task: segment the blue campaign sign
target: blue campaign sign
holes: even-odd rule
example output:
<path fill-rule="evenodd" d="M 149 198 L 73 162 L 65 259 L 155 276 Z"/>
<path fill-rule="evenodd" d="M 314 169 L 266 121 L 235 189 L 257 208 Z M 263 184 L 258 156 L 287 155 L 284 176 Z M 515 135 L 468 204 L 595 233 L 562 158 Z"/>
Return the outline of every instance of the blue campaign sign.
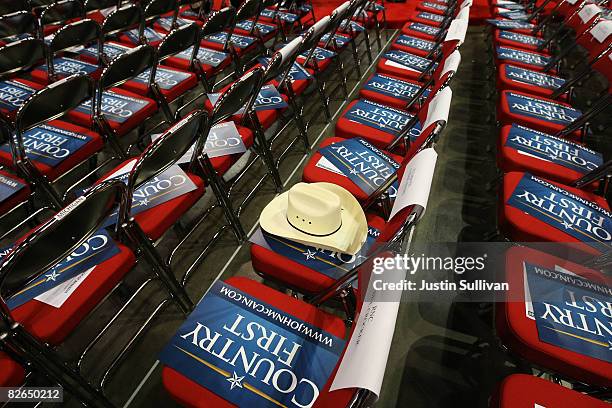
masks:
<path fill-rule="evenodd" d="M 268 35 L 274 32 L 278 28 L 272 24 L 268 24 L 260 22 L 257 22 L 256 27 L 263 36 Z M 243 21 L 236 23 L 236 28 L 246 31 L 250 32 L 253 28 L 254 21 L 250 20 L 243 20 Z"/>
<path fill-rule="evenodd" d="M 197 187 L 185 172 L 178 165 L 174 165 L 163 172 L 140 186 L 134 191 L 132 205 L 130 211 L 131 216 L 148 210 L 197 189 Z M 135 160 L 125 167 L 108 178 L 109 179 L 117 179 L 127 184 L 130 171 Z M 104 223 L 104 228 L 116 224 L 118 212 L 114 211 Z"/>
<path fill-rule="evenodd" d="M 130 47 L 121 44 L 109 42 L 105 42 L 103 48 L 103 53 L 111 60 L 115 58 L 120 55 L 122 55 L 131 49 Z M 82 55 L 91 57 L 96 58 L 98 54 L 98 49 L 97 45 L 92 45 L 83 49 L 80 53 Z"/>
<path fill-rule="evenodd" d="M 0 173 L 0 203 L 7 199 L 11 197 L 25 187 L 25 184 L 21 183 L 21 182 L 11 178 L 5 176 Z"/>
<path fill-rule="evenodd" d="M 144 36 L 147 42 L 149 43 L 162 41 L 165 35 L 160 33 L 156 31 L 150 27 L 145 27 L 143 33 Z M 138 29 L 133 29 L 128 31 L 124 32 L 125 36 L 134 44 L 139 44 L 140 42 Z"/>
<path fill-rule="evenodd" d="M 590 281 L 578 275 L 565 273 L 549 269 L 536 265 L 525 263 L 525 267 L 530 295 L 532 301 L 539 340 L 590 357 L 612 363 L 612 289 L 603 278 L 601 282 Z"/>
<path fill-rule="evenodd" d="M 414 115 L 376 103 L 368 100 L 360 99 L 343 117 L 347 119 L 373 128 L 379 129 L 394 136 L 398 136 Z M 411 141 L 415 140 L 421 133 L 421 124 L 417 123 L 410 131 L 410 137 Z"/>
<path fill-rule="evenodd" d="M 398 50 L 388 50 L 382 57 L 397 63 L 409 69 L 414 70 L 420 72 L 424 72 L 428 68 L 432 61 L 426 58 L 421 57 L 410 53 Z M 437 63 L 433 63 L 433 69 L 437 68 Z"/>
<path fill-rule="evenodd" d="M 564 105 L 550 101 L 534 98 L 524 95 L 511 92 L 506 94 L 507 101 L 510 112 L 527 116 L 553 123 L 564 125 L 568 125 L 582 115 L 580 111 Z"/>
<path fill-rule="evenodd" d="M 512 206 L 544 222 L 602 252 L 612 250 L 612 214 L 595 203 L 584 199 L 534 176 L 526 173 L 513 192 L 507 203 Z"/>
<path fill-rule="evenodd" d="M 448 7 L 445 5 L 440 3 L 432 2 L 422 2 L 421 5 L 422 6 L 434 9 L 440 11 L 446 11 Z"/>
<path fill-rule="evenodd" d="M 255 37 L 244 36 L 235 33 L 231 35 L 230 40 L 235 47 L 241 49 L 245 49 L 252 45 L 256 41 Z M 229 33 L 224 32 L 217 33 L 205 36 L 205 40 L 221 44 L 225 44 L 227 40 Z"/>
<path fill-rule="evenodd" d="M 156 71 L 155 81 L 161 89 L 165 90 L 169 90 L 177 86 L 190 78 L 189 73 L 172 69 L 173 68 L 158 67 Z M 148 84 L 151 73 L 150 74 L 151 69 L 149 68 L 141 73 L 141 74 L 134 78 L 134 80 L 141 83 Z"/>
<path fill-rule="evenodd" d="M 171 31 L 173 27 L 172 26 L 172 22 L 173 18 L 168 16 L 166 17 L 161 17 L 154 22 L 161 27 L 163 29 L 167 31 Z M 193 21 L 184 19 L 177 17 L 176 22 L 176 27 L 179 27 L 193 23 Z"/>
<path fill-rule="evenodd" d="M 439 27 L 430 26 L 425 24 L 414 22 L 416 23 L 410 23 L 408 28 L 412 30 L 422 32 L 432 36 L 436 36 L 439 33 L 440 29 Z"/>
<path fill-rule="evenodd" d="M 351 255 L 305 245 L 275 235 L 269 234 L 262 230 L 264 241 L 262 243 L 254 241 L 255 244 L 263 244 L 268 245 L 269 249 L 294 261 L 323 274 L 333 279 L 338 279 L 355 267 L 364 262 L 367 257 L 368 252 L 380 234 L 380 231 L 373 227 L 368 227 L 368 233 L 367 240 L 357 254 Z"/>
<path fill-rule="evenodd" d="M 525 10 L 525 6 L 521 4 L 513 3 L 510 3 L 506 4 L 500 5 L 500 8 L 511 10 Z"/>
<path fill-rule="evenodd" d="M 7 300 L 7 305 L 11 310 L 33 299 L 39 295 L 46 292 L 64 282 L 109 259 L 119 253 L 119 249 L 113 240 L 105 230 L 101 229 L 89 238 L 70 255 L 52 268 L 41 275 Z M 0 260 L 8 253 L 9 248 L 0 252 Z"/>
<path fill-rule="evenodd" d="M 23 144 L 28 158 L 35 161 L 46 164 L 53 167 L 58 165 L 92 140 L 90 136 L 45 124 L 43 124 L 27 131 L 23 136 Z M 0 146 L 0 150 L 11 153 L 9 143 Z"/>
<path fill-rule="evenodd" d="M 366 29 L 365 28 L 364 26 L 352 20 L 344 19 L 346 20 L 343 20 L 340 26 L 342 30 L 348 32 L 349 28 L 356 32 L 362 32 Z"/>
<path fill-rule="evenodd" d="M 283 21 L 289 23 L 295 23 L 299 18 L 299 16 L 295 14 L 281 11 L 273 9 L 264 9 L 260 14 L 260 16 L 272 19 L 278 18 Z"/>
<path fill-rule="evenodd" d="M 583 146 L 564 139 L 559 138 L 531 129 L 513 123 L 506 142 L 505 146 L 516 150 L 571 169 L 579 172 L 585 174 L 603 164 L 603 156 L 600 154 Z"/>
<path fill-rule="evenodd" d="M 200 63 L 214 67 L 217 67 L 223 63 L 229 56 L 229 54 L 224 52 L 202 47 L 198 47 L 198 52 L 196 57 Z M 193 47 L 188 48 L 175 55 L 175 57 L 188 61 L 189 61 L 193 53 Z"/>
<path fill-rule="evenodd" d="M 288 107 L 288 105 L 276 88 L 272 85 L 266 85 L 261 88 L 253 106 L 256 111 L 280 109 Z M 213 106 L 215 105 L 221 93 L 209 93 L 207 96 Z M 235 114 L 242 115 L 245 108 L 243 105 Z"/>
<path fill-rule="evenodd" d="M 329 378 L 344 348 L 345 341 L 311 324 L 301 320 L 223 282 L 216 282 L 160 354 L 159 359 L 161 363 L 170 367 L 238 407 L 287 408 L 300 408 L 312 406 Z"/>
<path fill-rule="evenodd" d="M 333 58 L 336 54 L 334 51 L 328 50 L 324 48 L 318 47 L 316 47 L 312 55 L 312 58 L 318 61 L 323 61 L 330 58 Z M 307 51 L 306 53 L 301 54 L 302 58 L 306 58 L 309 56 Z"/>
<path fill-rule="evenodd" d="M 535 25 L 524 21 L 520 21 L 499 19 L 487 19 L 486 21 L 490 24 L 500 29 L 531 29 L 535 28 Z"/>
<path fill-rule="evenodd" d="M 32 94 L 36 92 L 36 89 L 19 82 L 11 80 L 6 80 L 4 81 L 0 81 L 0 108 L 12 112 L 20 108 L 23 104 Z"/>
<path fill-rule="evenodd" d="M 544 39 L 533 36 L 527 35 L 506 30 L 504 30 L 499 32 L 499 38 L 514 42 L 535 46 L 539 46 L 545 42 Z"/>
<path fill-rule="evenodd" d="M 381 74 L 376 74 L 364 84 L 362 89 L 374 91 L 400 99 L 408 103 L 412 98 L 420 90 L 420 85 L 404 81 Z M 426 98 L 429 94 L 429 90 L 425 90 L 422 96 Z"/>
<path fill-rule="evenodd" d="M 343 48 L 350 40 L 350 38 L 342 35 L 340 34 L 334 34 L 334 37 L 333 37 L 339 48 Z M 328 34 L 323 35 L 320 39 L 321 43 L 325 43 L 329 40 L 330 36 L 329 32 Z M 329 44 L 333 44 L 333 42 Z"/>
<path fill-rule="evenodd" d="M 540 72 L 531 70 L 511 65 L 505 65 L 505 77 L 517 82 L 524 83 L 552 90 L 558 89 L 565 83 L 565 79 Z"/>
<path fill-rule="evenodd" d="M 426 12 L 419 12 L 416 17 L 440 23 L 446 18 L 442 15 Z"/>
<path fill-rule="evenodd" d="M 75 74 L 82 74 L 89 75 L 97 71 L 100 67 L 100 66 L 83 61 L 65 57 L 57 57 L 59 58 L 54 58 L 53 63 L 54 69 L 56 74 L 63 76 L 69 76 Z M 47 71 L 48 67 L 45 63 L 44 65 L 40 66 L 40 69 Z"/>
<path fill-rule="evenodd" d="M 363 191 L 366 195 L 371 195 L 393 175 L 399 169 L 400 164 L 362 138 L 354 138 L 335 143 L 319 149 L 319 153 L 328 160 Z"/>
<path fill-rule="evenodd" d="M 292 82 L 299 80 L 308 80 L 313 78 L 310 74 L 303 66 L 296 62 L 294 62 L 292 66 L 288 75 L 288 79 Z M 261 57 L 256 60 L 264 67 L 267 67 L 270 60 L 270 57 Z M 276 78 L 279 82 L 282 79 L 283 75 L 281 75 Z"/>
<path fill-rule="evenodd" d="M 528 21 L 529 17 L 529 15 L 522 11 L 511 11 L 509 12 L 503 12 L 498 14 L 499 17 L 506 18 L 512 20 L 524 21 Z"/>
<path fill-rule="evenodd" d="M 139 111 L 145 108 L 148 104 L 147 100 L 135 98 L 110 91 L 104 91 L 102 98 L 102 111 L 104 115 L 108 120 L 122 123 Z M 88 100 L 77 107 L 75 110 L 82 113 L 91 114 L 91 100 Z"/>
<path fill-rule="evenodd" d="M 550 57 L 545 56 L 527 51 L 504 47 L 497 47 L 497 58 L 501 60 L 507 60 L 525 63 L 530 65 L 539 66 L 543 67 L 547 65 L 550 60 Z"/>
<path fill-rule="evenodd" d="M 429 51 L 433 50 L 436 45 L 435 42 L 408 35 L 402 34 L 396 39 L 395 43 L 401 45 L 408 47 L 422 50 Z"/>

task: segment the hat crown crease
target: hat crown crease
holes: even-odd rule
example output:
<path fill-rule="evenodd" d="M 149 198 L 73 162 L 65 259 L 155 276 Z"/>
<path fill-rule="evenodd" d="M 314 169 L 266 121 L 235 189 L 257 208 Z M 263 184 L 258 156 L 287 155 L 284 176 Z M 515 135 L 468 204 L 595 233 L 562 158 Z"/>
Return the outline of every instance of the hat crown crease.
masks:
<path fill-rule="evenodd" d="M 306 185 L 296 185 L 290 190 L 288 196 L 287 219 L 293 227 L 305 233 L 309 234 L 322 236 L 332 234 L 338 230 L 342 224 L 342 209 L 340 197 L 336 194 L 325 189 L 312 185 L 304 184 Z"/>

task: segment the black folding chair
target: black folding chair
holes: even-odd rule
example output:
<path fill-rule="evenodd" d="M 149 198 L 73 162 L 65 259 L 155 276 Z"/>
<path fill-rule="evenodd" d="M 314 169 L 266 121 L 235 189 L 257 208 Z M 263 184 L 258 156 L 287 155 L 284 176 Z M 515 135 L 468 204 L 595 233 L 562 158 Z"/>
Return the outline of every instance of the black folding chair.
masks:
<path fill-rule="evenodd" d="M 0 45 L 16 40 L 28 37 L 35 37 L 38 32 L 38 21 L 34 15 L 28 11 L 17 11 L 17 12 L 6 14 L 0 16 Z"/>
<path fill-rule="evenodd" d="M 41 39 L 48 35 L 59 29 L 62 24 L 70 21 L 83 18 L 85 15 L 83 4 L 78 0 L 61 0 L 52 3 L 41 9 L 39 17 L 39 33 Z M 36 9 L 34 9 L 36 14 Z"/>
<path fill-rule="evenodd" d="M 0 265 L 0 327 L 2 348 L 19 361 L 24 361 L 35 370 L 57 383 L 87 405 L 94 407 L 114 407 L 100 390 L 93 386 L 75 370 L 66 364 L 51 347 L 30 334 L 27 329 L 14 319 L 11 311 L 6 304 L 6 299 L 40 276 L 72 253 L 97 231 L 116 205 L 125 200 L 125 185 L 118 181 L 109 181 L 94 188 L 33 231 L 13 248 Z"/>
<path fill-rule="evenodd" d="M 20 11 L 30 11 L 31 7 L 28 0 L 4 0 L 0 5 L 0 16 L 13 13 Z"/>

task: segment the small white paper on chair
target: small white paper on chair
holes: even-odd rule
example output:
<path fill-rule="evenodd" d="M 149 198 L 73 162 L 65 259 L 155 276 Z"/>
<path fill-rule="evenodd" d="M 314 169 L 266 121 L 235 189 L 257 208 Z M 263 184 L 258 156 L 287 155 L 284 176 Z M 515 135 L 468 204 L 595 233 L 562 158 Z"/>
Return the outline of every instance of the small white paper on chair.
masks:
<path fill-rule="evenodd" d="M 34 299 L 54 307 L 59 308 L 65 303 L 72 294 L 83 282 L 96 266 L 94 266 L 89 269 L 64 282 L 37 296 Z"/>
<path fill-rule="evenodd" d="M 431 124 L 436 122 L 441 121 L 447 122 L 449 114 L 452 97 L 452 92 L 451 88 L 447 86 L 440 91 L 431 101 L 429 104 L 427 114 L 425 121 L 422 126 L 423 130 L 427 129 Z"/>
<path fill-rule="evenodd" d="M 318 167 L 331 172 L 338 174 L 338 175 L 346 177 L 346 175 L 325 157 L 321 155 L 321 157 L 317 163 L 316 162 L 316 167 Z"/>
<path fill-rule="evenodd" d="M 397 301 L 391 301 L 389 292 L 374 290 L 372 285 L 368 285 L 361 311 L 336 375 L 330 387 L 330 391 L 351 388 L 359 388 L 368 390 L 379 396 L 395 328 L 401 295 L 401 291 L 398 291 Z"/>
<path fill-rule="evenodd" d="M 591 4 L 587 4 L 580 10 L 578 14 L 581 19 L 583 23 L 585 23 L 592 19 L 595 16 L 601 13 L 603 11 L 597 5 Z"/>
<path fill-rule="evenodd" d="M 591 34 L 598 42 L 603 43 L 612 33 L 612 21 L 607 19 L 602 21 L 595 25 L 591 31 Z"/>
<path fill-rule="evenodd" d="M 391 212 L 390 219 L 401 210 L 412 205 L 419 205 L 426 209 L 437 159 L 437 152 L 432 148 L 428 148 L 423 150 L 413 157 L 408 164 L 405 170 L 401 180 L 396 199 Z"/>

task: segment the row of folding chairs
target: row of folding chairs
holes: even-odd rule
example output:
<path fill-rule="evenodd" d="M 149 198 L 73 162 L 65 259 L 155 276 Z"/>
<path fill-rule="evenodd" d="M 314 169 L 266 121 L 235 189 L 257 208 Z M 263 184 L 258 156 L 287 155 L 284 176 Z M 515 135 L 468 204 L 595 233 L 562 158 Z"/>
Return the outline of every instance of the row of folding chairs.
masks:
<path fill-rule="evenodd" d="M 449 16 L 451 22 L 425 65 L 413 65 L 410 60 L 404 61 L 402 74 L 391 77 L 384 71 L 393 49 L 382 55 L 376 71 L 361 88 L 358 99 L 350 102 L 340 115 L 335 126 L 335 136 L 325 139 L 305 165 L 302 176 L 303 183 L 331 183 L 348 191 L 364 209 L 368 226 L 367 249 L 351 256 L 313 247 L 271 234 L 261 228 L 251 237 L 250 255 L 253 268 L 265 280 L 290 290 L 294 297 L 282 295 L 261 284 L 246 278 L 229 278 L 222 283 L 224 290 L 237 290 L 249 296 L 258 304 L 268 305 L 340 338 L 346 337 L 342 319 L 318 308 L 324 303 L 334 299 L 344 313 L 344 320 L 350 324 L 355 323 L 355 314 L 361 307 L 371 260 L 390 248 L 387 244 L 403 238 L 420 217 L 423 208 L 417 205 L 394 210 L 394 203 L 403 201 L 399 196 L 404 181 L 428 176 L 420 172 L 404 177 L 416 156 L 430 154 L 447 123 L 452 94 L 449 84 L 460 63 L 459 48 L 465 38 L 469 8 L 466 4 L 467 14 Z M 219 389 L 200 384 L 183 369 L 188 364 L 175 355 L 163 357 L 162 381 L 167 392 L 179 403 L 186 406 L 204 405 L 223 406 Z M 367 400 L 362 390 L 346 389 L 331 391 L 334 368 L 319 391 L 316 400 L 310 402 L 314 407 L 345 406 Z M 193 314 L 200 317 L 212 308 L 212 300 L 205 296 Z M 235 373 L 232 379 L 228 372 L 228 380 L 242 380 Z M 356 288 L 350 284 L 355 280 L 360 281 Z M 220 372 L 213 367 L 211 377 Z M 214 361 L 203 362 L 210 368 Z M 297 379 L 304 374 L 296 370 Z M 167 347 L 179 346 L 174 343 Z"/>
<path fill-rule="evenodd" d="M 114 28 L 101 36 L 94 29 L 97 23 L 89 19 L 77 19 L 64 25 L 46 43 L 35 35 L 8 42 L 0 50 L 7 55 L 19 55 L 4 68 L 5 96 L 9 102 L 2 107 L 9 150 L 6 162 L 23 176 L 23 186 L 42 193 L 54 209 L 63 214 L 37 226 L 44 213 L 30 199 L 32 214 L 9 232 L 14 234 L 32 225 L 33 229 L 4 251 L 2 298 L 11 306 L 3 307 L 3 316 L 15 339 L 27 339 L 28 345 L 13 343 L 2 344 L 11 357 L 3 356 L 3 384 L 21 384 L 27 368 L 47 376 L 90 405 L 111 406 L 104 394 L 104 387 L 149 322 L 173 302 L 186 314 L 194 305 L 186 293 L 185 285 L 195 263 L 178 279 L 171 266 L 178 247 L 164 260 L 155 243 L 206 195 L 206 186 L 210 185 L 238 237 L 240 224 L 234 217 L 229 196 L 232 188 L 222 177 L 242 155 L 237 153 L 209 158 L 204 152 L 208 137 L 226 127 L 260 158 L 279 188 L 280 182 L 264 128 L 271 125 L 295 94 L 291 91 L 298 55 L 308 65 L 316 51 L 332 43 L 337 30 L 344 28 L 350 33 L 350 18 L 364 2 L 348 2 L 319 22 L 215 93 L 205 88 L 207 99 L 193 112 L 182 114 L 178 108 L 161 122 L 150 125 L 148 119 L 160 107 L 163 94 L 156 75 L 160 60 L 164 62 L 188 49 L 189 68 L 202 63 L 195 59 L 206 27 L 227 33 L 226 15 L 238 12 L 228 8 L 212 11 L 201 27 L 196 23 L 173 28 L 156 47 L 148 42 L 130 45 L 107 37 L 142 25 L 146 18 L 140 16 L 116 29 L 125 16 L 136 16 L 134 4 L 123 5 L 110 12 L 99 27 Z M 81 364 L 87 354 L 103 337 L 117 320 L 126 316 L 129 303 L 153 283 L 159 283 L 168 294 L 106 370 L 98 385 L 80 375 Z M 96 305 L 120 287 L 122 280 L 141 257 L 149 265 L 152 273 L 88 345 L 79 358 L 76 369 L 65 365 L 53 349 L 67 338 Z M 95 160 L 85 177 L 72 184 L 65 193 L 59 194 L 49 182 L 51 165 L 41 166 L 32 153 L 45 144 L 51 153 L 65 135 L 86 141 L 95 140 L 97 150 L 107 143 L 113 157 L 101 164 Z M 92 269 L 76 291 L 58 307 L 34 299 L 49 281 L 63 282 L 86 265 Z M 68 72 L 57 69 L 56 58 L 73 58 L 73 54 L 85 53 L 89 48 L 103 67 L 96 72 Z M 93 251 L 92 262 L 58 269 L 58 260 L 83 251 Z M 275 85 L 280 89 L 289 89 L 288 95 L 276 94 L 273 106 L 286 104 L 267 111 L 260 90 Z M 141 131 L 130 146 L 123 146 L 120 139 L 145 122 L 155 130 Z M 26 267 L 16 259 L 30 259 L 41 250 L 54 258 L 44 258 L 33 268 Z M 202 213 L 178 245 L 185 244 L 210 213 L 210 209 Z M 85 154 L 54 174 L 58 177 L 74 169 L 78 162 L 92 160 Z M 138 79 L 145 84 L 145 95 L 130 91 L 127 84 Z M 109 44 L 125 49 L 103 63 Z M 197 82 L 198 74 L 195 70 L 177 71 Z M 47 75 L 42 82 L 34 73 L 47 66 Z M 6 185 L 11 186 L 15 177 L 6 172 Z M 90 243 L 93 237 L 106 244 L 102 246 Z M 320 39 L 324 34 L 332 34 L 327 42 Z M 337 58 L 335 53 L 325 59 Z"/>
<path fill-rule="evenodd" d="M 492 75 L 497 95 L 497 161 L 501 176 L 498 207 L 498 228 L 504 239 L 517 243 L 506 255 L 504 280 L 522 293 L 508 294 L 495 305 L 495 330 L 504 347 L 530 368 L 549 374 L 555 384 L 526 375 L 510 376 L 498 389 L 491 406 L 510 406 L 517 403 L 515 389 L 533 389 L 525 399 L 525 404 L 537 392 L 541 394 L 535 402 L 540 405 L 603 406 L 607 403 L 593 397 L 610 398 L 610 362 L 568 344 L 563 338 L 572 335 L 580 337 L 570 329 L 553 342 L 544 332 L 540 306 L 553 300 L 542 299 L 533 274 L 534 267 L 548 274 L 559 274 L 562 280 L 570 275 L 584 281 L 609 287 L 610 282 L 606 272 L 612 247 L 611 213 L 607 198 L 611 162 L 595 147 L 596 142 L 607 155 L 610 131 L 603 115 L 611 101 L 612 24 L 607 7 L 588 1 L 561 1 L 525 2 L 501 0 L 491 4 L 495 19 L 489 20 L 489 40 L 493 67 Z M 602 129 L 592 125 L 602 119 L 604 123 L 603 138 L 595 137 Z M 549 329 L 560 330 L 553 323 Z M 528 299 L 527 287 L 532 294 Z"/>

